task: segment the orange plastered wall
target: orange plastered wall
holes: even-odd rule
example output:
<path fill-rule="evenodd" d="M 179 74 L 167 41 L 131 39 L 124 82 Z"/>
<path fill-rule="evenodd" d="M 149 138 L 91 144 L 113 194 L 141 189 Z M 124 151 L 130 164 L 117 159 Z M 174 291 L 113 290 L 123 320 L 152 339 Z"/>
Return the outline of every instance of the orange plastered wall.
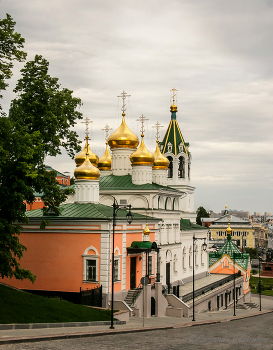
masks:
<path fill-rule="evenodd" d="M 115 235 L 115 239 L 114 246 L 115 244 L 115 249 L 118 248 L 120 252 L 121 256 L 123 252 L 122 249 L 123 234 L 121 233 L 116 232 Z M 114 292 L 121 291 L 122 289 L 122 283 L 120 282 L 115 282 L 114 285 Z M 120 271 L 120 278 L 122 281 L 122 257 L 120 257 L 120 263 L 119 267 Z M 119 253 L 116 249 L 115 254 L 116 255 L 120 254 Z M 112 247 L 111 248 L 112 250 Z"/>
<path fill-rule="evenodd" d="M 34 284 L 27 280 L 21 281 L 14 279 L 5 279 L 5 283 L 22 289 L 45 290 L 65 291 L 74 292 L 79 292 L 81 287 L 85 289 L 90 288 L 96 285 L 89 283 L 83 284 L 83 259 L 82 255 L 87 247 L 94 246 L 100 255 L 100 234 L 81 234 L 73 233 L 69 234 L 59 233 L 24 233 L 20 234 L 20 242 L 27 247 L 27 252 L 24 252 L 23 257 L 20 262 L 22 267 L 30 270 L 36 277 Z"/>

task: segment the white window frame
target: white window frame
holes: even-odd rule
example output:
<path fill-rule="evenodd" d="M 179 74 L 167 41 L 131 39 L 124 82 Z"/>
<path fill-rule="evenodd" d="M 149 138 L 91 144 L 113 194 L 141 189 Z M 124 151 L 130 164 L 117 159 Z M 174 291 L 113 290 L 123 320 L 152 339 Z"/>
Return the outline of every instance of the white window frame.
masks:
<path fill-rule="evenodd" d="M 85 251 L 83 255 L 82 253 L 83 261 L 83 282 L 86 283 L 99 283 L 99 278 L 98 274 L 99 266 L 99 256 L 98 252 L 96 248 L 92 246 L 89 246 Z M 95 260 L 96 262 L 96 281 L 91 280 L 87 280 L 87 260 Z M 95 254 L 89 254 L 87 253 L 91 250 L 95 252 Z"/>

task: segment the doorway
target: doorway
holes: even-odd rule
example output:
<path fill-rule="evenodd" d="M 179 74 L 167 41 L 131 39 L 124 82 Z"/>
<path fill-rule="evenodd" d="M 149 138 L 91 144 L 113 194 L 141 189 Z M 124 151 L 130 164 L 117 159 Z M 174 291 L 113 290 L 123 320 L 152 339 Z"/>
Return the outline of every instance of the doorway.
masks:
<path fill-rule="evenodd" d="M 169 288 L 170 284 L 170 262 L 166 263 L 166 284 Z"/>
<path fill-rule="evenodd" d="M 131 257 L 130 260 L 130 289 L 135 289 L 136 287 L 136 257 Z"/>

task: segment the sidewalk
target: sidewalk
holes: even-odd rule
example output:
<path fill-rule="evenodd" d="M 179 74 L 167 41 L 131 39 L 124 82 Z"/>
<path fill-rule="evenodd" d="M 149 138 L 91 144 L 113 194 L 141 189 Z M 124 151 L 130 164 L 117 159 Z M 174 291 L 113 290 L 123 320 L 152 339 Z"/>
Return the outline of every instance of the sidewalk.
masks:
<path fill-rule="evenodd" d="M 82 337 L 89 337 L 109 334 L 114 333 L 139 332 L 165 328 L 188 327 L 203 324 L 225 322 L 234 320 L 239 318 L 250 317 L 269 312 L 273 312 L 273 297 L 262 296 L 262 310 L 260 313 L 259 308 L 247 309 L 236 309 L 236 316 L 233 316 L 233 308 L 225 310 L 201 313 L 196 313 L 195 316 L 196 321 L 192 323 L 192 318 L 157 317 L 145 318 L 143 328 L 143 319 L 141 318 L 131 317 L 129 323 L 125 324 L 120 324 L 114 325 L 115 329 L 113 330 L 109 328 L 109 325 L 102 325 L 78 327 L 47 328 L 25 329 L 0 330 L 0 345 L 5 344 L 49 340 Z M 259 305 L 259 295 L 252 295 L 251 302 L 255 303 Z"/>

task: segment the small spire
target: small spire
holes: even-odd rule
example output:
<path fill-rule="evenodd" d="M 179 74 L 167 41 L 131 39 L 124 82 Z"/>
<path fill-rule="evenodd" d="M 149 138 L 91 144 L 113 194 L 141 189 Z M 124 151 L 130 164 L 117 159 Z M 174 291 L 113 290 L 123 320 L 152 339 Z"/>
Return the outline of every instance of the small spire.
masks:
<path fill-rule="evenodd" d="M 140 130 L 141 132 L 141 136 L 143 139 L 144 135 L 144 130 L 145 132 L 144 125 L 144 121 L 148 121 L 150 119 L 147 119 L 142 113 L 142 116 L 138 119 L 136 120 L 139 121 L 143 124 L 142 125 Z"/>
<path fill-rule="evenodd" d="M 169 90 L 173 92 L 173 103 L 170 108 L 170 110 L 172 113 L 172 119 L 176 119 L 176 117 L 175 113 L 172 112 L 177 112 L 177 107 L 175 103 L 175 98 L 176 94 L 175 92 L 179 91 L 174 88 L 173 89 Z"/>
<path fill-rule="evenodd" d="M 122 111 L 122 116 L 125 117 L 126 106 L 125 101 L 126 97 L 130 97 L 132 95 L 128 95 L 123 89 L 123 91 L 120 96 L 116 96 L 119 97 L 121 97 L 123 101 L 123 104 L 121 109 Z"/>

